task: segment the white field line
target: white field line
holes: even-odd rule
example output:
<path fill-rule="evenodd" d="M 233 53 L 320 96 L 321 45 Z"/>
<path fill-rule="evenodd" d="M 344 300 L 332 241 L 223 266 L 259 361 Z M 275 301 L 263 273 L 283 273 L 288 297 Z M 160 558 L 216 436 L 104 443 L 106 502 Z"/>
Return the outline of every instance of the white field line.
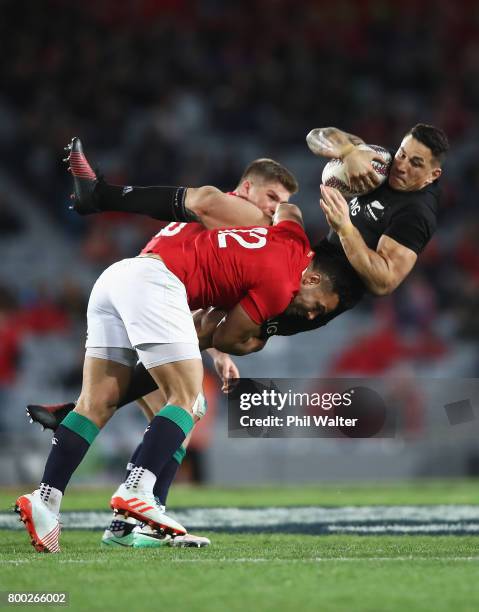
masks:
<path fill-rule="evenodd" d="M 413 533 L 419 534 L 448 533 L 479 533 L 479 506 L 459 505 L 444 505 L 440 506 L 371 506 L 326 508 L 312 507 L 220 508 L 199 508 L 171 511 L 171 515 L 190 530 L 249 531 L 301 531 L 312 533 L 342 533 L 371 534 L 394 533 L 402 534 Z M 110 521 L 112 514 L 108 512 L 64 512 L 60 518 L 65 529 L 104 529 Z M 22 525 L 17 514 L 2 512 L 0 516 L 0 529 L 21 529 Z"/>
<path fill-rule="evenodd" d="M 198 558 L 167 558 L 163 561 L 169 564 L 183 564 L 194 563 L 215 564 L 219 563 L 236 564 L 257 564 L 261 563 L 282 564 L 308 564 L 334 562 L 419 562 L 437 561 L 458 562 L 479 562 L 479 556 L 460 557 L 438 556 L 428 556 L 417 557 L 410 555 L 411 556 L 393 557 L 359 557 L 316 557 L 309 559 L 285 559 L 263 558 L 208 558 L 204 559 Z M 55 558 L 61 564 L 106 564 L 112 560 L 105 558 L 99 558 L 87 560 L 79 559 L 58 559 L 56 555 Z M 15 565 L 22 564 L 36 563 L 40 557 L 35 556 L 31 559 L 7 560 L 0 560 L 0 565 L 6 565 L 11 564 Z"/>

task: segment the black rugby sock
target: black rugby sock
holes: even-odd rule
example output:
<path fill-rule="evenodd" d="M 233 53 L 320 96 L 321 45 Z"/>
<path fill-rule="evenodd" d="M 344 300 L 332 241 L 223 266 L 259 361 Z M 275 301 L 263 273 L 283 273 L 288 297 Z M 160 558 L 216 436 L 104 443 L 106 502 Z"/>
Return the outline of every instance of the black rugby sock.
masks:
<path fill-rule="evenodd" d="M 48 457 L 41 482 L 64 493 L 66 487 L 71 477 L 83 459 L 94 439 L 99 432 L 99 428 L 89 419 L 75 412 L 70 412 L 58 427 L 52 439 L 52 448 Z"/>
<path fill-rule="evenodd" d="M 135 465 L 138 456 L 141 450 L 142 446 L 142 442 L 140 442 L 132 454 L 128 463 L 126 467 L 125 481 L 126 481 Z"/>
<path fill-rule="evenodd" d="M 126 212 L 146 215 L 162 221 L 178 221 L 185 222 L 195 220 L 185 207 L 184 202 L 187 188 L 175 186 L 153 186 L 147 187 L 111 185 L 100 179 L 95 188 L 94 194 L 95 204 L 100 211 L 108 211 Z"/>
<path fill-rule="evenodd" d="M 144 468 L 158 477 L 165 466 L 182 444 L 194 424 L 193 418 L 189 412 L 177 406 L 167 405 L 157 413 L 151 422 L 143 438 L 142 447 L 136 461 L 136 467 Z"/>
<path fill-rule="evenodd" d="M 161 504 L 166 506 L 166 502 L 169 490 L 174 480 L 185 455 L 186 451 L 182 445 L 169 460 L 165 465 L 158 476 L 153 489 L 154 495 L 159 498 Z"/>

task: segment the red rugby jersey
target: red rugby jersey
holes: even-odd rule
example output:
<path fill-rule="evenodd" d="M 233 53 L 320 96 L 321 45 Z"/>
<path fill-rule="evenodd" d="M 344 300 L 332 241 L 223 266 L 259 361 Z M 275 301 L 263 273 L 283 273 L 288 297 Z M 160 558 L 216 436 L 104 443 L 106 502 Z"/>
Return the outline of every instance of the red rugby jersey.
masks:
<path fill-rule="evenodd" d="M 314 255 L 305 232 L 299 224 L 289 221 L 284 221 L 273 227 L 248 227 L 208 230 L 198 223 L 171 223 L 160 231 L 143 249 L 142 253 L 154 252 L 160 255 L 169 269 L 182 281 L 186 288 L 189 306 L 192 310 L 212 306 L 227 310 L 240 303 L 252 320 L 258 324 L 284 311 L 298 291 L 302 274 Z"/>

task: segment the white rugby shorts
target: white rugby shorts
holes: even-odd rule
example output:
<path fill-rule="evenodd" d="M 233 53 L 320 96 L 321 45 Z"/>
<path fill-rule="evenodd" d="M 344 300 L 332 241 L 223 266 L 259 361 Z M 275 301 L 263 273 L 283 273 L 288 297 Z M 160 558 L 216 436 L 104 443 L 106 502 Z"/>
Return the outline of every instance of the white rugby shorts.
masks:
<path fill-rule="evenodd" d="M 87 312 L 88 329 L 86 342 L 87 354 L 94 356 L 94 348 L 113 348 L 136 349 L 140 356 L 145 345 L 161 345 L 161 363 L 156 360 L 155 365 L 187 359 L 201 359 L 197 336 L 187 300 L 186 290 L 182 282 L 158 259 L 146 257 L 137 257 L 116 262 L 104 271 L 95 283 L 90 296 Z M 145 367 L 153 365 L 144 363 Z"/>

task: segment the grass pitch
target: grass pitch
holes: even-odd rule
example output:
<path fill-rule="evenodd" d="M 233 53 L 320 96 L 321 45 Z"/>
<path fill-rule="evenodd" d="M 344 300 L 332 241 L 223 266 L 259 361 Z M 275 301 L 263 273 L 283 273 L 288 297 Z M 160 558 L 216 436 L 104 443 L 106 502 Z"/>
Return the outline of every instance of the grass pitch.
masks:
<path fill-rule="evenodd" d="M 66 531 L 62 534 L 62 555 L 41 555 L 34 552 L 24 531 L 0 531 L 0 590 L 69 591 L 71 610 L 111 610 L 119 607 L 130 610 L 158 610 L 165 607 L 202 611 L 244 610 L 265 611 L 312 610 L 337 611 L 462 611 L 479 609 L 479 588 L 477 578 L 479 567 L 478 539 L 474 536 L 381 536 L 284 534 L 278 524 L 278 532 L 270 534 L 230 533 L 201 533 L 211 538 L 212 546 L 205 549 L 172 549 L 140 550 L 100 548 L 100 531 Z M 288 489 L 205 490 L 178 488 L 171 498 L 171 507 L 205 505 L 206 496 L 214 506 L 328 505 L 472 503 L 479 499 L 476 482 L 462 481 L 393 485 L 340 486 L 334 485 Z M 106 490 L 93 493 L 83 491 L 71 492 L 68 509 L 105 509 L 110 492 Z M 0 506 L 3 511 L 15 498 L 16 490 L 2 491 Z"/>

